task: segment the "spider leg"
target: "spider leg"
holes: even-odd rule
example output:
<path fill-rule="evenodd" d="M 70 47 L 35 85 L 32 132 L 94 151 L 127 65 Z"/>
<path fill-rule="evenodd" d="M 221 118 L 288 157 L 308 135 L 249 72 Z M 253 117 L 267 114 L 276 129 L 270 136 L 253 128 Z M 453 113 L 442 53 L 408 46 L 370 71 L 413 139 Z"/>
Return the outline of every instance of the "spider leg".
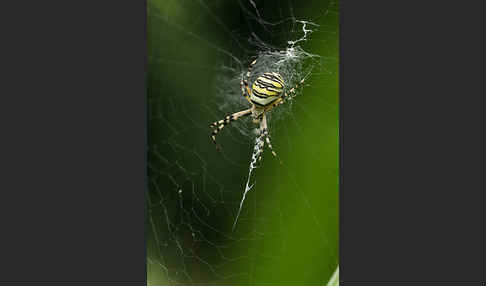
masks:
<path fill-rule="evenodd" d="M 284 97 L 281 97 L 279 98 L 265 109 L 266 112 L 271 110 L 274 107 L 280 104 L 283 104 L 285 101 Z"/>
<path fill-rule="evenodd" d="M 299 86 L 299 85 L 303 84 L 306 78 L 307 77 L 305 77 L 291 89 L 289 90 L 289 94 L 285 93 L 279 98 L 272 103 L 272 104 L 265 108 L 265 112 L 269 111 L 276 106 L 280 104 L 284 104 L 287 101 L 293 98 L 292 94 L 295 94 L 296 90 Z"/>
<path fill-rule="evenodd" d="M 265 134 L 263 130 L 264 129 L 263 126 L 262 120 L 260 120 L 259 123 L 260 124 L 259 137 L 260 140 L 257 142 L 259 142 L 258 151 L 259 152 L 258 157 L 258 161 L 261 161 L 264 148 L 264 144 L 265 142 L 264 138 Z"/>
<path fill-rule="evenodd" d="M 227 116 L 223 119 L 215 122 L 210 125 L 210 126 L 215 129 L 212 131 L 211 137 L 217 148 L 218 149 L 220 148 L 216 142 L 216 135 L 228 124 L 242 117 L 250 115 L 252 113 L 252 109 L 247 109 Z"/>
<path fill-rule="evenodd" d="M 257 60 L 255 59 L 249 66 L 248 70 L 245 76 L 243 76 L 240 82 L 240 83 L 242 94 L 248 101 L 251 105 L 252 103 L 249 96 L 251 94 L 251 90 L 250 90 L 248 81 L 250 78 L 251 70 Z M 246 75 L 246 79 L 245 77 Z"/>
<path fill-rule="evenodd" d="M 282 104 L 286 101 L 293 98 L 295 95 L 296 90 L 299 86 L 303 84 L 307 77 L 307 76 L 305 77 L 297 83 L 294 87 L 289 90 L 289 94 L 285 93 L 284 93 L 283 97 L 283 101 L 282 101 L 278 103 Z"/>
<path fill-rule="evenodd" d="M 267 125 L 266 114 L 264 113 L 262 118 L 261 125 L 261 131 L 266 140 L 266 142 L 271 151 L 274 156 L 277 156 L 275 151 L 274 151 L 269 138 L 268 133 L 268 129 Z"/>
<path fill-rule="evenodd" d="M 265 112 L 262 116 L 262 119 L 260 125 L 260 136 L 262 140 L 264 136 L 265 137 L 265 141 L 270 149 L 273 156 L 278 157 L 271 144 L 270 139 L 268 134 L 268 130 L 267 123 L 266 115 Z M 261 160 L 261 155 L 260 153 L 259 160 Z M 282 162 L 279 158 L 281 165 L 282 163 Z"/>

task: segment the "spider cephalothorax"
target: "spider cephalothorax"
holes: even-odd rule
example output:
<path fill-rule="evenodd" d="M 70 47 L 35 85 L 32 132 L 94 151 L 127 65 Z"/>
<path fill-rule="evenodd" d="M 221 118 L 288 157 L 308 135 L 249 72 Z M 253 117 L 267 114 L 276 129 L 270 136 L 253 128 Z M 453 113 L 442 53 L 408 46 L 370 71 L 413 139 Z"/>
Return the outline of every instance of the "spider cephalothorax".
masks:
<path fill-rule="evenodd" d="M 214 143 L 218 146 L 216 143 L 216 136 L 221 129 L 226 125 L 233 121 L 251 114 L 253 119 L 253 122 L 261 125 L 259 130 L 261 138 L 265 137 L 267 145 L 271 150 L 273 155 L 276 156 L 276 154 L 273 150 L 268 134 L 267 122 L 265 113 L 269 111 L 276 106 L 283 103 L 289 97 L 285 90 L 285 82 L 280 74 L 273 72 L 267 72 L 262 74 L 254 81 L 251 90 L 247 81 L 250 77 L 251 69 L 256 62 L 255 59 L 250 65 L 246 74 L 246 78 L 242 78 L 240 82 L 242 94 L 248 101 L 252 105 L 249 109 L 237 112 L 227 116 L 223 119 L 213 123 L 211 125 L 214 129 L 211 136 Z M 298 87 L 298 83 L 295 87 L 289 90 L 289 94 L 295 93 L 295 89 Z M 303 83 L 305 79 L 302 79 L 299 84 Z"/>

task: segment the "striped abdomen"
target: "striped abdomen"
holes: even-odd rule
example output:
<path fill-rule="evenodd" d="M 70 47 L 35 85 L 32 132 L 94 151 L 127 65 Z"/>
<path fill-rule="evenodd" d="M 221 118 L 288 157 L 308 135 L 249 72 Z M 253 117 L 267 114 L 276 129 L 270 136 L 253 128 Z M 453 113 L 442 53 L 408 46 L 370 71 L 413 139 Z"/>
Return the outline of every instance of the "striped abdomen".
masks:
<path fill-rule="evenodd" d="M 273 72 L 265 73 L 257 78 L 253 84 L 251 93 L 250 98 L 253 103 L 258 106 L 266 106 L 270 104 L 276 100 L 280 97 L 283 91 L 284 85 L 284 81 L 282 77 L 278 74 Z"/>

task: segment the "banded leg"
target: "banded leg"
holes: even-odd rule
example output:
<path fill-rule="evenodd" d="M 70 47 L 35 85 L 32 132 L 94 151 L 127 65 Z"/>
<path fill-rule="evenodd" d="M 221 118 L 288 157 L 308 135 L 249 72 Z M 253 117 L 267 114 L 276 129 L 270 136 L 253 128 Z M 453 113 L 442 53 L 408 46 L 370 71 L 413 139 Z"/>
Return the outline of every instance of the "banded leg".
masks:
<path fill-rule="evenodd" d="M 290 88 L 288 95 L 287 93 L 286 93 L 276 100 L 271 104 L 266 107 L 265 108 L 265 112 L 270 110 L 276 106 L 282 104 L 283 104 L 288 100 L 292 98 L 289 94 L 296 94 L 295 93 L 296 89 L 300 86 L 299 85 L 303 84 L 306 78 L 307 77 L 305 77 L 291 89 Z"/>
<path fill-rule="evenodd" d="M 265 141 L 270 149 L 273 156 L 278 157 L 271 144 L 270 139 L 268 134 L 268 130 L 267 123 L 266 114 L 264 113 L 262 117 L 260 129 L 260 135 L 262 140 L 264 136 L 265 137 Z M 261 160 L 261 155 L 260 153 L 259 160 Z M 279 158 L 279 160 L 282 165 L 282 162 Z"/>
<path fill-rule="evenodd" d="M 307 77 L 307 76 L 305 77 L 297 83 L 294 87 L 289 90 L 289 94 L 285 93 L 284 92 L 283 101 L 280 102 L 280 104 L 282 104 L 286 101 L 292 98 L 293 98 L 292 95 L 293 93 L 295 97 L 295 95 L 296 89 L 301 85 L 303 84 Z"/>
<path fill-rule="evenodd" d="M 211 137 L 217 148 L 219 149 L 219 147 L 216 142 L 216 135 L 228 124 L 242 117 L 250 115 L 253 111 L 251 109 L 247 109 L 227 116 L 223 119 L 215 122 L 210 125 L 210 126 L 215 129 L 212 131 Z"/>
<path fill-rule="evenodd" d="M 250 64 L 248 70 L 245 76 L 243 76 L 240 82 L 240 83 L 242 94 L 248 101 L 251 105 L 252 103 L 249 96 L 251 94 L 251 90 L 250 90 L 248 81 L 250 78 L 251 70 L 257 60 L 256 59 L 251 63 Z"/>

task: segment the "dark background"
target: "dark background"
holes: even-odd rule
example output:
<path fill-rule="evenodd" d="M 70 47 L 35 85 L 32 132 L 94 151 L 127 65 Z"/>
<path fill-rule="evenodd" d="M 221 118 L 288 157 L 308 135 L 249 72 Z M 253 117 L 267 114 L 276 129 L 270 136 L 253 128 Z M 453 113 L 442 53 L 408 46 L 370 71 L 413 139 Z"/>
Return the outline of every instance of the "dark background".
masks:
<path fill-rule="evenodd" d="M 146 277 L 145 235 L 147 174 L 146 169 L 146 59 L 146 8 L 144 2 L 85 1 L 74 4 L 60 1 L 25 2 L 2 2 L 2 88 L 1 193 L 1 234 L 2 285 L 115 285 L 144 285 Z M 456 2 L 432 1 L 418 3 L 407 1 L 340 1 L 340 180 L 340 248 L 341 282 L 345 285 L 448 285 L 481 284 L 483 280 L 484 236 L 482 229 L 484 215 L 483 198 L 484 180 L 482 175 L 484 155 L 482 96 L 484 89 L 482 77 L 484 65 L 483 10 L 471 1 Z"/>

